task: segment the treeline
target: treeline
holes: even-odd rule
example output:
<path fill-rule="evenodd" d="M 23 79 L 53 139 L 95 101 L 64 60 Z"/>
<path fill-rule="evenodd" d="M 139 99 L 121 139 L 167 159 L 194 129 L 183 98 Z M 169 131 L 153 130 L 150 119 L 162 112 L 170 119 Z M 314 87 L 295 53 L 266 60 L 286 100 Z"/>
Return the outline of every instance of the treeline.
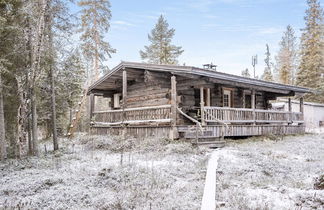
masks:
<path fill-rule="evenodd" d="M 106 70 L 104 67 L 100 68 L 101 62 L 115 50 L 110 47 L 109 43 L 103 40 L 103 33 L 108 31 L 111 17 L 109 0 L 78 1 L 79 6 L 82 10 L 80 17 L 71 14 L 69 7 L 70 1 L 58 0 L 1 0 L 0 5 L 0 140 L 0 160 L 9 157 L 19 157 L 27 155 L 37 155 L 40 132 L 46 137 L 52 137 L 54 150 L 59 148 L 57 137 L 67 131 L 70 121 L 70 113 L 79 101 L 85 87 L 91 82 L 90 78 L 97 78 L 99 74 L 99 69 Z M 80 40 L 74 36 L 77 32 L 80 36 Z"/>
<path fill-rule="evenodd" d="M 314 92 L 306 95 L 305 99 L 308 101 L 324 103 L 324 33 L 323 10 L 318 0 L 307 0 L 308 8 L 306 11 L 305 22 L 306 27 L 302 29 L 302 33 L 299 44 L 294 30 L 289 24 L 287 27 L 279 44 L 279 50 L 275 58 L 275 62 L 271 62 L 271 56 L 269 46 L 267 43 L 264 62 L 265 66 L 264 72 L 260 79 L 268 81 L 272 81 L 290 85 L 296 85 L 311 88 Z M 249 70 L 247 69 L 242 71 L 242 76 L 251 77 Z"/>

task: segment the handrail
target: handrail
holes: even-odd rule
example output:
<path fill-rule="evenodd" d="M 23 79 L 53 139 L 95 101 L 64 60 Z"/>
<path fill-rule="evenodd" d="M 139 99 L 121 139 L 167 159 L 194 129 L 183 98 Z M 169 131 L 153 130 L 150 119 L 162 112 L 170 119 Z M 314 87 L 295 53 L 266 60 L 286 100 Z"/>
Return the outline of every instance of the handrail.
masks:
<path fill-rule="evenodd" d="M 99 111 L 93 112 L 94 114 L 107 113 L 112 113 L 128 111 L 138 111 L 145 110 L 156 109 L 171 108 L 171 105 L 169 104 L 167 105 L 154 106 L 142 107 L 130 108 L 126 108 L 123 110 L 124 109 L 113 110 Z"/>
<path fill-rule="evenodd" d="M 184 116 L 190 120 L 198 125 L 201 131 L 203 131 L 203 129 L 201 123 L 197 120 L 184 113 L 178 106 L 177 109 L 183 116 Z"/>
<path fill-rule="evenodd" d="M 210 109 L 226 110 L 237 111 L 251 111 L 252 113 L 253 109 L 243 108 L 239 108 L 223 107 L 207 106 L 206 106 L 203 108 Z M 301 114 L 301 112 L 293 112 L 285 111 L 271 110 L 255 109 L 255 112 L 272 113 L 280 113 L 284 114 L 285 113 L 287 114 L 292 113 L 297 114 Z"/>

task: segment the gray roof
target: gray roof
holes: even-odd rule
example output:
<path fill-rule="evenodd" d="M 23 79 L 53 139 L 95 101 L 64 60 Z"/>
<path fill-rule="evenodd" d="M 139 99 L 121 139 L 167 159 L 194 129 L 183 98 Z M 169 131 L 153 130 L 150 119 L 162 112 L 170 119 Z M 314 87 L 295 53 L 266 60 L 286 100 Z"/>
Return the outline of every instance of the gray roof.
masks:
<path fill-rule="evenodd" d="M 149 64 L 145 63 L 127 62 L 122 62 L 115 67 L 90 86 L 88 92 L 89 94 L 92 90 L 101 89 L 105 89 L 99 86 L 107 81 L 108 81 L 117 74 L 121 76 L 120 70 L 125 69 L 132 69 L 147 70 L 163 72 L 169 72 L 176 75 L 186 75 L 199 76 L 216 79 L 218 81 L 225 81 L 235 82 L 239 87 L 239 84 L 253 86 L 261 87 L 266 88 L 270 88 L 276 90 L 292 91 L 296 93 L 302 94 L 311 92 L 310 89 L 302 87 L 295 86 L 282 84 L 278 83 L 265 81 L 257 79 L 250 78 L 229 74 L 212 70 L 189 66 L 167 65 Z M 221 83 L 222 82 L 216 82 Z"/>

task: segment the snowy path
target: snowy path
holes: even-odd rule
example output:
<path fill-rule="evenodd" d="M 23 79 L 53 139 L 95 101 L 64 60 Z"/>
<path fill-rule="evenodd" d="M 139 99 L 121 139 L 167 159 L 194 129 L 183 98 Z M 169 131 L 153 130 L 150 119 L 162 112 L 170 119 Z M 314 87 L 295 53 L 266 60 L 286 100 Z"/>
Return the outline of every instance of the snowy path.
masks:
<path fill-rule="evenodd" d="M 217 150 L 212 153 L 210 158 L 208 162 L 208 164 L 205 182 L 204 192 L 202 201 L 201 210 L 214 210 L 216 207 L 216 172 L 218 164 L 218 160 L 220 155 L 220 150 Z"/>

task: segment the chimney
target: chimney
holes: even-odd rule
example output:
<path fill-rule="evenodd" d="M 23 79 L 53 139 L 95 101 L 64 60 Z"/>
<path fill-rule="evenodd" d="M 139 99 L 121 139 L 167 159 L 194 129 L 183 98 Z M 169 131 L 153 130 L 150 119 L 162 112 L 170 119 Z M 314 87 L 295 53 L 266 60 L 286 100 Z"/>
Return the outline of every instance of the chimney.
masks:
<path fill-rule="evenodd" d="M 205 69 L 217 71 L 216 70 L 217 65 L 215 65 L 212 63 L 208 64 L 204 64 L 203 67 Z"/>

